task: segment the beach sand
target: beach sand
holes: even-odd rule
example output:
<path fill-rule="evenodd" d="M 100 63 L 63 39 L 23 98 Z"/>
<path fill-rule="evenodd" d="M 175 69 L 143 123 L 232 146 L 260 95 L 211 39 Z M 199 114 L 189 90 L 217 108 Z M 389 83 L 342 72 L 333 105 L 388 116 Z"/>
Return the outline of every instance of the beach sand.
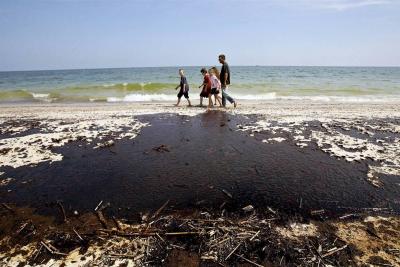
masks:
<path fill-rule="evenodd" d="M 172 103 L 65 104 L 0 105 L 0 200 L 1 205 L 0 235 L 0 263 L 14 267 L 20 262 L 47 266 L 65 264 L 153 266 L 197 266 L 202 262 L 208 266 L 243 264 L 278 265 L 346 265 L 379 264 L 399 265 L 400 241 L 400 103 L 324 103 L 302 101 L 242 102 L 237 109 L 213 109 L 207 112 L 205 108 L 172 107 Z"/>

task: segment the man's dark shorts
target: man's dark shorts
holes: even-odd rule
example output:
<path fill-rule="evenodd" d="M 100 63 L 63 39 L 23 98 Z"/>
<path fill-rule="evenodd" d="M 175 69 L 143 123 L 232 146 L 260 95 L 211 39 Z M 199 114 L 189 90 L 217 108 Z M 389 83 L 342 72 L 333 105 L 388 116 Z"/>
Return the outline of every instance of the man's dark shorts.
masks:
<path fill-rule="evenodd" d="M 181 98 L 183 96 L 187 99 L 189 99 L 188 91 L 184 92 L 181 90 L 180 90 L 177 96 L 179 98 Z"/>

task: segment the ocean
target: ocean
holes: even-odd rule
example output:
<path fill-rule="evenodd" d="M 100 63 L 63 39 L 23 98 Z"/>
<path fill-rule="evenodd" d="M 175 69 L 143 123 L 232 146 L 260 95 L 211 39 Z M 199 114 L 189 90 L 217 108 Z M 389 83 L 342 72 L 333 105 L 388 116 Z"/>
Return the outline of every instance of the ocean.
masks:
<path fill-rule="evenodd" d="M 0 103 L 51 102 L 119 102 L 152 101 L 169 101 L 176 100 L 177 93 L 174 89 L 179 82 L 178 67 L 151 67 L 147 68 L 123 68 L 101 69 L 26 71 L 0 72 Z M 262 66 L 231 66 L 231 85 L 229 89 L 232 96 L 240 100 L 297 100 L 353 102 L 387 102 L 400 100 L 400 67 L 284 67 Z M 183 67 L 190 85 L 190 90 L 189 94 L 192 99 L 198 99 L 200 91 L 198 87 L 202 82 L 200 71 L 201 67 Z"/>

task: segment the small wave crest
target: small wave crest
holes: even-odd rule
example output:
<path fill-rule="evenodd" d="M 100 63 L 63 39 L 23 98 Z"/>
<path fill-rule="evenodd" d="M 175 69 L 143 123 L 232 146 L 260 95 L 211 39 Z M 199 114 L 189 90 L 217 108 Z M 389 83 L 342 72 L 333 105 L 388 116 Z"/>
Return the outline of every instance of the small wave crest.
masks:
<path fill-rule="evenodd" d="M 14 90 L 10 91 L 0 91 L 0 102 L 15 102 L 34 101 L 35 99 L 33 95 L 33 94 L 25 90 Z"/>

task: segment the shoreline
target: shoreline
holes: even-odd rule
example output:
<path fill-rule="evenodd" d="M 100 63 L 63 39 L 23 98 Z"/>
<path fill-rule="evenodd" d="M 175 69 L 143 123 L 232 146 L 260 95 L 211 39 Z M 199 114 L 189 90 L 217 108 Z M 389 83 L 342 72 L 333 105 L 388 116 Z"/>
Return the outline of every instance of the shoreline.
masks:
<path fill-rule="evenodd" d="M 242 264 L 249 261 L 259 264 L 310 264 L 319 262 L 349 264 L 400 264 L 396 259 L 400 238 L 394 229 L 400 225 L 400 170 L 399 166 L 400 110 L 397 104 L 362 104 L 299 102 L 292 101 L 275 103 L 267 102 L 246 102 L 235 109 L 213 109 L 207 113 L 205 108 L 173 107 L 171 102 L 154 103 L 82 104 L 44 104 L 20 106 L 0 106 L 0 203 L 1 261 L 11 264 L 20 261 L 37 265 L 43 260 L 43 266 L 71 261 L 104 264 L 148 264 L 174 266 L 173 258 L 187 261 L 188 266 L 196 266 L 201 262 L 228 264 Z M 122 249 L 123 245 L 134 240 L 139 243 L 150 242 L 139 255 L 134 248 Z M 196 236 L 168 237 L 167 232 L 193 232 L 191 225 L 195 227 Z M 247 245 L 228 256 L 242 240 Z M 265 254 L 262 247 L 267 247 L 273 254 Z M 94 209 L 100 203 L 101 216 Z M 48 250 L 41 242 L 53 246 Z M 288 246 L 300 249 L 286 251 Z M 120 244 L 108 249 L 111 243 Z M 13 252 L 7 253 L 13 243 Z M 229 243 L 221 242 L 228 237 Z"/>
<path fill-rule="evenodd" d="M 310 111 L 326 117 L 338 115 L 340 111 L 347 111 L 347 113 L 340 115 L 346 118 L 353 118 L 359 116 L 381 117 L 385 116 L 396 117 L 400 117 L 400 101 L 386 102 L 327 102 L 321 101 L 299 100 L 241 100 L 237 109 L 233 109 L 233 105 L 228 104 L 226 109 L 217 107 L 211 109 L 229 112 L 236 114 L 263 114 L 270 112 L 269 114 L 284 116 L 289 115 L 294 115 L 293 112 L 298 115 L 305 115 L 310 115 Z M 184 102 L 178 107 L 173 106 L 174 101 L 152 101 L 150 102 L 101 102 L 41 103 L 4 103 L 0 104 L 0 109 L 3 113 L 0 118 L 16 109 L 23 108 L 22 112 L 28 112 L 33 109 L 36 112 L 43 112 L 45 108 L 52 109 L 63 108 L 74 109 L 86 109 L 96 111 L 103 109 L 110 110 L 120 110 L 127 109 L 137 114 L 167 113 L 198 114 L 206 111 L 206 107 L 198 107 L 195 105 L 188 107 Z M 330 111 L 335 113 L 326 113 L 326 111 Z M 299 114 L 299 110 L 305 114 Z M 378 111 L 373 109 L 379 107 Z M 350 111 L 355 113 L 349 114 Z"/>

